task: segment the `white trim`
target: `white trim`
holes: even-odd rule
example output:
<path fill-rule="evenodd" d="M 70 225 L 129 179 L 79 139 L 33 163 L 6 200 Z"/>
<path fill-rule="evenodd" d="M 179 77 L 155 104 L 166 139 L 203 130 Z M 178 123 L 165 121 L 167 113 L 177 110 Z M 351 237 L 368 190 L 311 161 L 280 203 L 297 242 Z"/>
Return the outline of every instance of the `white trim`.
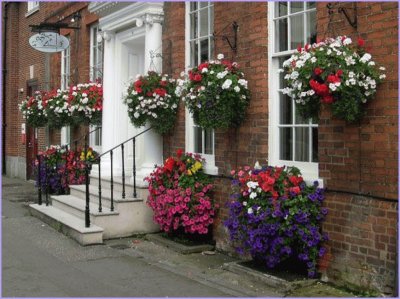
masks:
<path fill-rule="evenodd" d="M 269 121 L 268 136 L 269 136 L 268 145 L 268 150 L 269 154 L 268 161 L 268 165 L 279 166 L 294 166 L 300 169 L 305 180 L 311 182 L 318 180 L 321 186 L 324 183 L 319 178 L 319 174 L 318 163 L 314 162 L 305 162 L 281 160 L 279 156 L 280 151 L 279 128 L 278 130 L 279 118 L 279 105 L 275 102 L 279 99 L 278 95 L 279 75 L 275 73 L 280 66 L 275 66 L 277 58 L 294 53 L 294 50 L 288 50 L 283 52 L 275 53 L 275 35 L 274 8 L 275 3 L 273 2 L 268 4 L 268 37 L 269 35 L 268 44 L 268 81 L 269 97 L 268 101 L 269 113 L 268 117 Z M 300 125 L 291 125 L 287 127 L 305 127 Z M 295 141 L 293 135 L 293 143 Z M 290 38 L 290 33 L 287 37 Z M 279 127 L 286 127 L 283 125 Z M 310 125 L 313 127 L 316 125 Z"/>
<path fill-rule="evenodd" d="M 191 64 L 190 45 L 190 28 L 191 30 L 189 13 L 190 11 L 190 2 L 185 2 L 185 68 L 186 74 L 189 69 Z M 185 148 L 186 152 L 194 152 L 194 132 L 193 128 L 194 126 L 194 122 L 192 117 L 187 108 L 185 110 Z M 213 135 L 213 148 L 214 155 L 201 154 L 204 159 L 205 159 L 204 172 L 208 174 L 214 175 L 218 175 L 218 168 L 215 164 L 215 132 Z M 198 29 L 200 27 L 197 25 Z M 200 53 L 197 54 L 200 55 Z"/>
<path fill-rule="evenodd" d="M 39 11 L 39 3 L 40 5 L 39 1 L 27 1 L 27 11 L 25 15 L 25 17 L 27 17 L 38 11 Z"/>

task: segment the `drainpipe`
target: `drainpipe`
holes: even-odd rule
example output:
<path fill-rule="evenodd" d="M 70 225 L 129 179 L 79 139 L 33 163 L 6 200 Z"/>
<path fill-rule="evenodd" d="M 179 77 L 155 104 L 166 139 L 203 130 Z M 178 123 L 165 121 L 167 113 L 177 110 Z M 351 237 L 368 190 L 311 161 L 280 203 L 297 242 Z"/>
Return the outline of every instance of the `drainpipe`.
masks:
<path fill-rule="evenodd" d="M 7 38 L 7 31 L 8 9 L 8 2 L 4 4 L 4 13 L 3 18 L 4 22 L 3 45 L 3 57 L 2 84 L 3 82 L 2 95 L 3 102 L 2 109 L 2 133 L 3 131 L 2 138 L 2 174 L 6 175 L 6 133 L 5 131 L 7 126 L 6 119 L 6 84 L 5 82 L 7 73 L 6 64 L 6 60 Z"/>

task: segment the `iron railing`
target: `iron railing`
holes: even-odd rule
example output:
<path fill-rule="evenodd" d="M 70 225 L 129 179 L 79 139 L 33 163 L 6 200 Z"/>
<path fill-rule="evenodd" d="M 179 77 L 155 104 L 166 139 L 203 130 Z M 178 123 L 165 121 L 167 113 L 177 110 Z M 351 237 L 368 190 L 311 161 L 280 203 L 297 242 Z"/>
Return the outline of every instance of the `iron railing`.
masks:
<path fill-rule="evenodd" d="M 43 193 L 45 196 L 45 203 L 47 207 L 49 204 L 49 179 L 47 171 L 46 163 L 48 158 L 42 154 L 42 155 L 39 154 L 36 156 L 38 163 L 37 183 L 38 187 L 38 204 L 42 206 L 43 200 Z M 101 126 L 98 126 L 97 128 L 66 144 L 60 146 L 61 149 L 65 149 L 67 152 L 70 147 L 71 149 L 71 144 L 74 144 L 75 151 L 77 151 L 79 142 L 84 138 L 84 147 L 85 157 L 87 156 L 88 144 L 88 139 L 90 135 L 97 131 L 101 129 Z M 69 176 L 68 170 L 66 167 L 66 172 L 65 177 L 67 188 L 69 184 L 68 180 Z M 44 173 L 43 177 L 45 180 L 45 182 L 42 182 L 42 170 Z M 58 174 L 58 165 L 57 163 L 55 170 Z M 86 173 L 86 167 L 85 168 L 85 180 L 87 180 Z M 90 166 L 86 162 L 84 166 Z M 62 178 L 59 179 L 62 180 Z M 42 169 L 43 166 L 43 170 Z"/>
<path fill-rule="evenodd" d="M 98 163 L 98 210 L 101 214 L 102 208 L 101 159 L 108 154 L 110 157 L 110 189 L 111 193 L 110 200 L 110 211 L 114 211 L 114 175 L 113 171 L 114 157 L 114 152 L 119 148 L 121 149 L 122 183 L 122 199 L 126 199 L 125 166 L 125 145 L 132 141 L 133 153 L 132 171 L 133 181 L 133 197 L 137 198 L 136 173 L 136 138 L 152 129 L 151 127 L 115 146 L 107 151 L 97 156 L 94 161 Z M 88 149 L 88 136 L 102 127 L 98 127 L 73 142 L 75 145 L 75 150 L 77 149 L 77 145 L 80 140 L 84 139 L 85 167 L 85 227 L 90 227 L 90 209 L 89 174 L 91 163 L 86 161 Z M 47 174 L 45 173 L 46 182 L 44 190 L 42 190 L 41 178 L 40 173 L 38 175 L 38 204 L 42 205 L 42 195 L 44 191 L 46 195 L 46 205 L 49 206 L 49 186 L 47 180 Z M 37 157 L 38 161 L 38 166 L 39 172 L 41 171 L 41 164 L 46 162 L 47 157 L 38 155 Z M 70 144 L 63 145 L 67 151 Z"/>

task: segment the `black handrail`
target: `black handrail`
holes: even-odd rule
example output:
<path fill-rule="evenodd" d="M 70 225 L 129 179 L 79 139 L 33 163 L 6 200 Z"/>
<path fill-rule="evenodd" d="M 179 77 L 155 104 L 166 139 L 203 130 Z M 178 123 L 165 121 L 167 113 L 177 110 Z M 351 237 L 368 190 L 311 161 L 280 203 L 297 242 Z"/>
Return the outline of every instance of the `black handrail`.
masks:
<path fill-rule="evenodd" d="M 98 161 L 99 165 L 98 190 L 99 190 L 98 194 L 99 202 L 99 212 L 103 211 L 102 210 L 101 183 L 101 179 L 100 162 L 102 157 L 108 154 L 110 154 L 111 171 L 110 172 L 111 176 L 110 181 L 110 188 L 111 194 L 110 198 L 111 202 L 110 210 L 114 212 L 114 186 L 113 167 L 113 163 L 114 151 L 119 147 L 121 148 L 122 162 L 122 197 L 124 200 L 126 196 L 125 189 L 125 163 L 124 159 L 125 151 L 125 144 L 132 141 L 133 145 L 133 196 L 135 198 L 137 197 L 136 182 L 136 138 L 152 129 L 150 126 L 149 128 L 132 137 L 117 145 L 113 147 L 107 151 L 96 157 L 95 160 Z M 89 186 L 86 182 L 86 189 L 88 190 Z"/>

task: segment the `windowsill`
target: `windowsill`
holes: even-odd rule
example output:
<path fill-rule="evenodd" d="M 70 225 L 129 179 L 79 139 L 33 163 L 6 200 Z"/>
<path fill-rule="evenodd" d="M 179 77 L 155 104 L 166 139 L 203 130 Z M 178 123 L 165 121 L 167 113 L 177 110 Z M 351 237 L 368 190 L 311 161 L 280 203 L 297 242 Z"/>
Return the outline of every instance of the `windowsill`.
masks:
<path fill-rule="evenodd" d="M 307 185 L 311 185 L 312 186 L 316 180 L 318 183 L 318 187 L 320 188 L 324 188 L 324 180 L 320 178 L 312 179 L 308 178 L 304 178 L 304 180 Z"/>
<path fill-rule="evenodd" d="M 25 17 L 28 17 L 35 13 L 35 12 L 39 11 L 39 6 L 37 6 L 28 11 L 25 15 Z"/>
<path fill-rule="evenodd" d="M 218 167 L 217 167 L 214 165 L 208 165 L 210 166 L 205 165 L 204 169 L 203 167 L 204 173 L 211 175 L 218 175 Z"/>

